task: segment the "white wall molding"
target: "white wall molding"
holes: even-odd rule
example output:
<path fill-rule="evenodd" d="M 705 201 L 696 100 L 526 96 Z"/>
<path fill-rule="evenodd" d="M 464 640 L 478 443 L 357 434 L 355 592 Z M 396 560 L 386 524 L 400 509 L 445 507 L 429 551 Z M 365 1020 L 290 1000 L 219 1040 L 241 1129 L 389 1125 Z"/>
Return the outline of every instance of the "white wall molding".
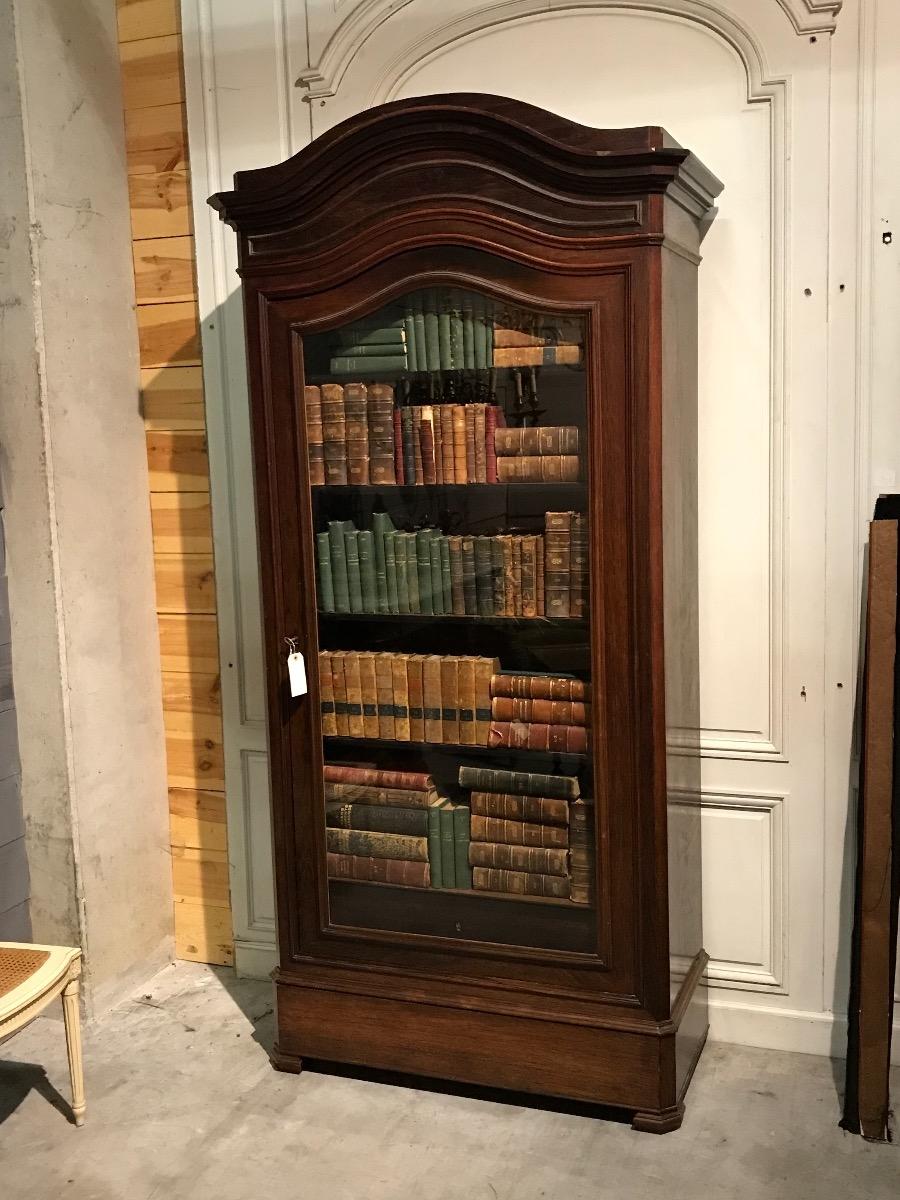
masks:
<path fill-rule="evenodd" d="M 824 33 L 833 33 L 836 28 L 837 19 L 845 0 L 777 0 L 789 18 L 796 32 L 801 35 Z"/>

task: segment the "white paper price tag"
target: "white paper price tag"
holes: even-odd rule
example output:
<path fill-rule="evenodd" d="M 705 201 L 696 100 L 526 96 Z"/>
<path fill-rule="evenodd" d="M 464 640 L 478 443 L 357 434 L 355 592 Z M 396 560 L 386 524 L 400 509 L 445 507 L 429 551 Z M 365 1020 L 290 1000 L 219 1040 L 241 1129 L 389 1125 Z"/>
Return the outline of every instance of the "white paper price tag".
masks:
<path fill-rule="evenodd" d="M 287 658 L 291 697 L 298 697 L 306 694 L 308 690 L 305 662 L 301 652 L 290 652 Z"/>

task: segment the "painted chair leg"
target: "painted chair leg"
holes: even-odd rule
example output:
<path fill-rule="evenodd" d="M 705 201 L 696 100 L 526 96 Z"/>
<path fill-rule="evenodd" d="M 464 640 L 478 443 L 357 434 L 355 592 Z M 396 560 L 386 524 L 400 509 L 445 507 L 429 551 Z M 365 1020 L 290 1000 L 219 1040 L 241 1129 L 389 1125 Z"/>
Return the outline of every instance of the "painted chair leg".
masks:
<path fill-rule="evenodd" d="M 79 999 L 79 979 L 76 977 L 67 984 L 62 993 L 62 1000 L 72 1095 L 72 1109 L 75 1125 L 79 1127 L 83 1125 L 86 1105 L 84 1091 Z"/>

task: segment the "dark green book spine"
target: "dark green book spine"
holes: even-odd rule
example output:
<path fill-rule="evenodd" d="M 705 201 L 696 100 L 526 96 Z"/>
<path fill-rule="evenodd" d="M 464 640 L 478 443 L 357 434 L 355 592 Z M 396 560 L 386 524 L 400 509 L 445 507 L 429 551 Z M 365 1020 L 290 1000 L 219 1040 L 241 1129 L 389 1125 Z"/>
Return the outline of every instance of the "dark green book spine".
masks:
<path fill-rule="evenodd" d="M 576 800 L 580 794 L 578 777 L 509 771 L 501 769 L 460 766 L 458 776 L 459 787 L 467 790 L 480 791 Z"/>
<path fill-rule="evenodd" d="M 416 552 L 419 607 L 418 611 L 424 614 L 432 615 L 434 611 L 432 599 L 432 583 L 430 549 L 432 535 L 432 531 L 428 528 L 417 531 L 416 536 Z"/>
<path fill-rule="evenodd" d="M 334 356 L 330 362 L 330 372 L 334 374 L 357 373 L 367 373 L 373 371 L 389 371 L 404 372 L 407 368 L 407 359 L 405 353 L 391 356 Z"/>
<path fill-rule="evenodd" d="M 446 888 L 454 888 L 456 884 L 455 862 L 454 825 L 454 808 L 448 805 L 440 808 L 440 832 L 441 852 L 442 886 Z"/>
<path fill-rule="evenodd" d="M 494 333 L 493 322 L 491 318 L 486 316 L 485 327 L 485 349 L 486 365 L 493 368 L 494 342 Z"/>
<path fill-rule="evenodd" d="M 442 888 L 443 882 L 440 825 L 441 805 L 433 805 L 427 811 L 428 826 L 427 835 L 431 885 L 435 888 Z"/>
<path fill-rule="evenodd" d="M 417 614 L 421 612 L 418 582 L 417 553 L 416 535 L 411 532 L 404 535 L 404 548 L 406 559 L 406 571 L 410 613 Z"/>
<path fill-rule="evenodd" d="M 465 615 L 478 615 L 476 581 L 475 540 L 470 536 L 463 536 L 462 543 L 463 587 L 465 609 Z"/>
<path fill-rule="evenodd" d="M 451 580 L 451 610 L 454 615 L 465 615 L 466 611 L 464 587 L 464 574 L 462 544 L 462 538 L 458 535 L 448 539 L 449 545 Z"/>
<path fill-rule="evenodd" d="M 356 530 L 344 532 L 344 538 L 350 609 L 351 613 L 361 613 L 363 609 L 358 539 L 359 535 Z"/>
<path fill-rule="evenodd" d="M 358 345 L 366 346 L 392 344 L 398 347 L 397 353 L 402 352 L 400 348 L 404 339 L 404 331 L 399 323 L 387 325 L 375 323 L 359 322 L 338 331 L 338 341 L 342 348 L 347 346 Z"/>
<path fill-rule="evenodd" d="M 413 421 L 413 412 L 411 407 L 407 406 L 400 410 L 403 451 L 404 484 L 415 484 L 415 443 Z"/>
<path fill-rule="evenodd" d="M 506 606 L 504 567 L 503 544 L 498 537 L 491 538 L 493 602 L 493 610 L 495 615 L 511 615 L 505 612 Z M 543 553 L 543 542 L 541 539 L 540 552 Z"/>
<path fill-rule="evenodd" d="M 335 600 L 332 575 L 330 540 L 328 532 L 323 532 L 316 535 L 316 541 L 319 582 L 319 607 L 322 611 L 331 613 L 335 612 Z"/>
<path fill-rule="evenodd" d="M 328 802 L 326 806 L 326 825 L 376 832 L 396 833 L 411 836 L 428 837 L 429 810 L 357 803 Z"/>
<path fill-rule="evenodd" d="M 362 604 L 362 611 L 368 613 L 379 612 L 376 580 L 375 543 L 374 534 L 370 531 L 360 531 L 358 535 L 358 549 Z"/>
<path fill-rule="evenodd" d="M 475 358 L 474 331 L 472 301 L 471 297 L 467 293 L 462 300 L 463 346 L 464 365 L 466 369 L 472 370 L 476 367 Z"/>
<path fill-rule="evenodd" d="M 398 614 L 401 610 L 399 606 L 397 568 L 395 554 L 395 532 L 389 529 L 384 531 L 383 540 L 388 604 L 387 611 L 392 614 Z"/>
<path fill-rule="evenodd" d="M 474 563 L 477 613 L 480 616 L 492 616 L 494 611 L 493 568 L 491 538 L 486 536 L 479 536 L 474 538 Z"/>
<path fill-rule="evenodd" d="M 390 518 L 385 513 L 374 513 L 372 519 L 372 528 L 374 545 L 377 612 L 385 615 L 391 611 L 389 603 L 385 547 L 385 532 Z"/>
<path fill-rule="evenodd" d="M 418 356 L 415 332 L 415 325 L 411 298 L 408 298 L 405 306 L 404 317 L 404 328 L 406 336 L 406 346 L 408 370 L 415 372 L 421 369 L 418 362 Z"/>
<path fill-rule="evenodd" d="M 424 309 L 424 325 L 425 341 L 427 349 L 427 362 L 429 371 L 438 371 L 441 366 L 440 343 L 436 302 L 436 295 L 431 289 L 424 293 L 423 301 Z"/>
<path fill-rule="evenodd" d="M 470 811 L 468 807 L 458 805 L 453 812 L 454 826 L 455 882 L 457 888 L 472 889 L 472 876 L 469 861 L 470 819 Z"/>
<path fill-rule="evenodd" d="M 431 531 L 429 542 L 431 589 L 432 610 L 435 616 L 442 615 L 446 612 L 444 607 L 443 584 L 441 569 L 440 546 L 440 535 L 435 531 Z"/>
<path fill-rule="evenodd" d="M 459 370 L 465 366 L 463 337 L 463 322 L 460 293 L 456 289 L 452 289 L 449 296 L 450 320 L 450 369 Z"/>
<path fill-rule="evenodd" d="M 413 298 L 413 322 L 415 333 L 415 341 L 417 352 L 418 371 L 426 371 L 432 369 L 428 359 L 425 318 L 424 314 L 422 293 L 417 293 Z"/>
<path fill-rule="evenodd" d="M 406 544 L 407 534 L 397 532 L 391 535 L 395 557 L 398 600 L 398 609 L 400 614 L 409 614 L 411 610 L 407 571 Z"/>
<path fill-rule="evenodd" d="M 487 347 L 484 302 L 478 299 L 475 305 L 473 316 L 474 346 L 474 368 L 480 370 L 492 365 L 487 359 Z"/>
<path fill-rule="evenodd" d="M 442 588 L 443 613 L 450 616 L 453 611 L 449 536 L 442 536 L 438 539 L 438 545 L 440 560 L 440 569 Z"/>
<path fill-rule="evenodd" d="M 451 316 L 447 301 L 446 292 L 442 289 L 438 294 L 439 311 L 438 316 L 439 352 L 441 370 L 448 370 L 452 368 L 451 349 Z"/>
<path fill-rule="evenodd" d="M 347 613 L 351 611 L 350 605 L 345 545 L 345 525 L 353 526 L 351 522 L 335 521 L 329 521 L 328 528 L 333 588 L 335 603 L 335 612 L 340 613 Z"/>

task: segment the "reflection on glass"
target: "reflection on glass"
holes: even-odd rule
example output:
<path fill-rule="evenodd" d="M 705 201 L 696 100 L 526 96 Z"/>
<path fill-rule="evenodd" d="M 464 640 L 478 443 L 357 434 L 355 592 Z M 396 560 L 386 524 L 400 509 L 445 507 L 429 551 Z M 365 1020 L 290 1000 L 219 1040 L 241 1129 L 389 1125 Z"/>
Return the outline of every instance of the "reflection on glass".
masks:
<path fill-rule="evenodd" d="M 531 312 L 459 288 L 420 290 L 340 329 L 304 338 L 305 416 L 316 542 L 327 866 L 331 920 L 339 924 L 484 942 L 590 952 L 595 949 L 595 878 L 592 786 L 584 321 L 579 317 Z"/>

